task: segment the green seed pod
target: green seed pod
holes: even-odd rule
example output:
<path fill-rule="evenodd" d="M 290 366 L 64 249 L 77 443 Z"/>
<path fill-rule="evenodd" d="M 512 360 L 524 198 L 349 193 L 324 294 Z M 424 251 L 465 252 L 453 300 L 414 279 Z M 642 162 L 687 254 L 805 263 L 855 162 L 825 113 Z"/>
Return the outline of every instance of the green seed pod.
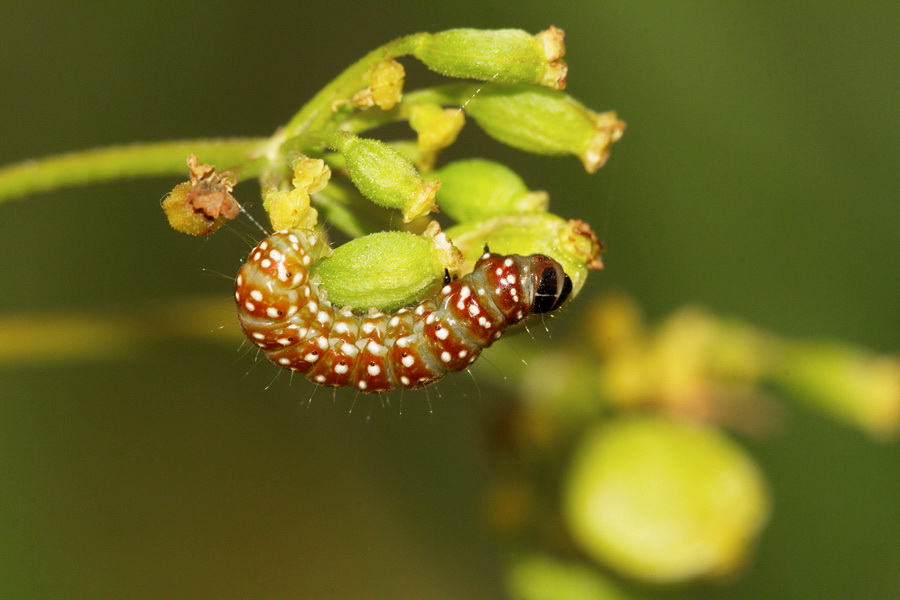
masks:
<path fill-rule="evenodd" d="M 562 30 L 551 26 L 549 30 L 534 36 L 524 31 L 513 29 L 495 30 L 455 29 L 424 36 L 412 53 L 430 69 L 448 77 L 464 78 L 515 84 L 535 84 L 561 90 L 565 85 L 567 66 L 561 58 L 565 53 Z"/>
<path fill-rule="evenodd" d="M 562 560 L 548 556 L 536 555 L 523 557 L 515 561 L 510 569 L 508 585 L 510 592 L 509 596 L 518 600 L 626 600 L 632 597 L 612 577 L 586 565 Z"/>
<path fill-rule="evenodd" d="M 896 356 L 877 355 L 852 346 L 826 342 L 814 343 L 796 343 L 787 343 L 777 363 L 773 365 L 773 376 L 776 383 L 799 399 L 841 421 L 860 428 L 876 438 L 887 439 L 896 438 L 900 427 L 900 361 Z"/>
<path fill-rule="evenodd" d="M 611 145 L 621 138 L 625 125 L 614 112 L 596 113 L 564 93 L 549 89 L 521 86 L 484 86 L 479 93 L 472 89 L 473 98 L 464 108 L 489 135 L 506 144 L 533 153 L 551 155 L 562 155 L 571 154 L 579 157 L 588 173 L 592 173 L 602 166 L 608 158 Z"/>
<path fill-rule="evenodd" d="M 335 249 L 331 257 L 322 259 L 313 265 L 313 272 L 322 278 L 321 284 L 332 304 L 362 309 L 373 307 L 387 311 L 401 307 L 421 299 L 434 287 L 442 284 L 446 269 L 456 270 L 459 260 L 443 235 L 419 235 L 403 232 L 391 231 L 376 233 L 353 240 Z"/>
<path fill-rule="evenodd" d="M 348 136 L 337 148 L 343 155 L 352 181 L 364 196 L 376 204 L 389 208 L 401 210 L 405 223 L 428 213 L 434 208 L 435 194 L 440 183 L 423 180 L 413 164 L 397 150 L 384 143 L 377 140 Z"/>
<path fill-rule="evenodd" d="M 586 435 L 573 460 L 565 487 L 564 513 L 574 538 L 591 557 L 633 578 L 656 583 L 674 583 L 698 578 L 720 577 L 733 572 L 742 565 L 769 513 L 769 496 L 760 469 L 742 449 L 718 431 L 655 417 L 633 417 L 599 425 Z"/>
<path fill-rule="evenodd" d="M 548 205 L 547 193 L 541 191 L 531 192 L 516 172 L 501 164 L 483 159 L 468 159 L 454 162 L 427 175 L 428 179 L 441 181 L 441 187 L 436 196 L 442 213 L 460 222 L 465 222 L 518 213 L 546 210 Z"/>
<path fill-rule="evenodd" d="M 566 220 L 553 214 L 542 212 L 533 212 L 514 215 L 506 215 L 458 225 L 447 230 L 446 234 L 461 251 L 467 262 L 474 262 L 488 245 L 493 252 L 518 255 L 544 254 L 556 260 L 573 282 L 572 297 L 576 295 L 584 285 L 589 270 L 603 268 L 599 256 L 602 246 L 587 224 L 577 220 Z"/>

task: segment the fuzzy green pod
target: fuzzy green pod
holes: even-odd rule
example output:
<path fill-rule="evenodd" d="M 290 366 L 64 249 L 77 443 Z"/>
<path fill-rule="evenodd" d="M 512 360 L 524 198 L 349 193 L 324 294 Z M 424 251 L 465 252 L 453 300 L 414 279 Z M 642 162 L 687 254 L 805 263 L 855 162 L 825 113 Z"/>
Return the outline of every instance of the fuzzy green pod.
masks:
<path fill-rule="evenodd" d="M 900 431 L 900 360 L 895 356 L 877 355 L 856 347 L 830 342 L 807 343 L 801 342 L 787 342 L 779 355 L 779 359 L 771 368 L 774 382 L 796 398 L 842 422 L 861 428 L 869 434 L 880 439 L 895 439 Z"/>
<path fill-rule="evenodd" d="M 598 425 L 588 432 L 574 456 L 565 486 L 564 513 L 573 537 L 591 557 L 633 578 L 656 583 L 674 583 L 700 578 L 723 577 L 741 567 L 767 517 L 770 503 L 767 487 L 758 465 L 737 445 L 715 429 L 654 417 L 630 417 Z"/>
<path fill-rule="evenodd" d="M 591 173 L 600 168 L 608 158 L 611 145 L 621 138 L 625 125 L 614 112 L 596 113 L 565 93 L 554 90 L 529 86 L 497 86 L 483 86 L 478 93 L 472 88 L 473 98 L 464 108 L 489 135 L 506 144 L 532 153 L 550 155 L 574 155 L 580 158 L 586 170 Z"/>
<path fill-rule="evenodd" d="M 483 159 L 469 159 L 454 162 L 430 173 L 425 177 L 442 182 L 436 198 L 442 213 L 460 222 L 466 222 L 498 216 L 526 212 L 547 210 L 548 198 L 546 192 L 529 190 L 522 179 L 514 171 L 499 163 Z"/>
<path fill-rule="evenodd" d="M 457 225 L 447 230 L 446 234 L 461 251 L 468 262 L 474 262 L 488 245 L 493 252 L 518 255 L 543 254 L 556 260 L 573 282 L 572 297 L 576 295 L 584 285 L 589 270 L 603 268 L 599 255 L 602 245 L 585 222 L 566 219 L 542 211 L 515 215 L 508 215 Z"/>
<path fill-rule="evenodd" d="M 412 303 L 427 295 L 432 288 L 442 283 L 446 269 L 455 269 L 459 261 L 441 234 L 436 237 L 393 231 L 371 234 L 351 241 L 335 249 L 332 255 L 313 264 L 313 272 L 321 278 L 321 284 L 332 304 L 360 309 L 374 307 L 380 310 L 389 311 Z"/>
<path fill-rule="evenodd" d="M 534 36 L 523 30 L 512 29 L 490 30 L 466 29 L 454 29 L 432 34 L 423 34 L 412 54 L 432 70 L 446 76 L 504 83 L 533 84 L 559 89 L 565 86 L 567 66 L 561 59 L 565 52 L 562 30 L 553 27 Z"/>
<path fill-rule="evenodd" d="M 436 190 L 441 185 L 436 182 L 424 180 L 410 160 L 397 150 L 380 141 L 352 136 L 347 136 L 337 148 L 343 156 L 352 181 L 364 196 L 376 204 L 389 208 L 401 210 L 404 222 L 408 222 L 431 211 L 434 207 Z"/>

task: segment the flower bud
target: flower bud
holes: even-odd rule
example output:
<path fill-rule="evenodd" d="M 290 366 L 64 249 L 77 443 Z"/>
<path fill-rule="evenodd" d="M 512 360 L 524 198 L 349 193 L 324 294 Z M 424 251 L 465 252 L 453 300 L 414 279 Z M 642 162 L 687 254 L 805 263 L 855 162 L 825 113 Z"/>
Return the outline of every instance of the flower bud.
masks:
<path fill-rule="evenodd" d="M 240 207 L 231 192 L 236 182 L 234 175 L 228 171 L 217 175 L 213 166 L 205 164 L 199 164 L 196 155 L 190 154 L 187 159 L 190 176 L 190 180 L 177 185 L 161 204 L 171 227 L 180 232 L 198 236 L 211 234 L 227 221 L 239 215 Z"/>
<path fill-rule="evenodd" d="M 431 211 L 434 207 L 435 197 L 439 182 L 424 181 L 412 163 L 397 150 L 380 141 L 350 136 L 343 141 L 338 149 L 343 155 L 352 181 L 364 196 L 374 203 L 389 208 L 402 210 L 404 222 L 408 222 Z"/>
<path fill-rule="evenodd" d="M 410 126 L 418 133 L 417 142 L 418 154 L 426 162 L 425 166 L 430 168 L 433 164 L 439 151 L 453 144 L 465 123 L 465 113 L 459 108 L 444 108 L 436 104 L 416 104 L 412 107 L 409 122 Z"/>
<path fill-rule="evenodd" d="M 400 102 L 402 98 L 403 85 L 405 77 L 405 70 L 401 63 L 393 59 L 389 59 L 380 63 L 373 68 L 369 87 L 357 92 L 352 99 L 353 104 L 361 108 L 369 108 L 376 105 L 383 110 L 390 110 Z"/>
<path fill-rule="evenodd" d="M 552 155 L 578 155 L 588 173 L 592 173 L 601 167 L 608 158 L 611 145 L 620 139 L 625 129 L 625 123 L 617 119 L 616 112 L 596 113 L 564 93 L 548 89 L 520 86 L 484 86 L 465 107 L 466 112 L 476 119 L 485 132 L 499 141 L 522 150 L 539 154 Z"/>
<path fill-rule="evenodd" d="M 464 78 L 515 84 L 535 84 L 561 90 L 565 85 L 567 66 L 561 58 L 565 52 L 562 30 L 551 26 L 549 30 L 533 36 L 524 31 L 512 29 L 496 30 L 455 29 L 424 36 L 412 53 L 430 69 L 448 77 Z"/>
<path fill-rule="evenodd" d="M 460 222 L 466 222 L 498 216 L 525 212 L 544 211 L 548 206 L 548 197 L 544 191 L 530 191 L 518 174 L 502 164 L 483 159 L 469 159 L 454 162 L 427 175 L 428 179 L 441 181 L 441 187 L 436 196 L 442 213 Z"/>
<path fill-rule="evenodd" d="M 433 228 L 422 236 L 404 232 L 390 231 L 376 233 L 353 240 L 335 249 L 332 256 L 316 262 L 312 270 L 322 279 L 321 284 L 332 304 L 362 309 L 374 307 L 380 310 L 392 310 L 419 300 L 434 287 L 442 284 L 447 269 L 456 270 L 459 262 L 458 256 L 444 235 Z"/>
<path fill-rule="evenodd" d="M 293 190 L 278 190 L 273 187 L 267 187 L 263 192 L 263 205 L 275 230 L 312 227 L 316 222 L 316 211 L 310 207 L 310 194 L 319 192 L 326 186 L 330 178 L 331 172 L 328 166 L 320 159 L 312 159 L 301 155 L 293 164 L 294 171 Z"/>
<path fill-rule="evenodd" d="M 741 567 L 770 511 L 767 488 L 759 468 L 742 449 L 718 431 L 654 417 L 632 417 L 599 425 L 587 434 L 574 457 L 565 487 L 564 513 L 574 538 L 591 557 L 633 578 L 656 583 L 673 583 L 704 577 L 722 577 Z"/>
<path fill-rule="evenodd" d="M 585 222 L 574 220 L 566 220 L 550 213 L 532 212 L 515 215 L 507 215 L 461 224 L 448 229 L 446 233 L 462 252 L 467 261 L 474 262 L 488 245 L 493 252 L 518 255 L 544 254 L 556 260 L 573 282 L 573 298 L 585 283 L 589 269 L 603 268 L 599 256 L 602 245 Z"/>

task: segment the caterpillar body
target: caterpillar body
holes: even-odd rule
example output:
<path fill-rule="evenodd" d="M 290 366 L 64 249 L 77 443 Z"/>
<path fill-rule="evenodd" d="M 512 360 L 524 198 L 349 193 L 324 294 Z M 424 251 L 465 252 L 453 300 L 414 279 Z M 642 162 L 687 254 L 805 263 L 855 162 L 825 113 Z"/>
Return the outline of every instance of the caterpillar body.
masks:
<path fill-rule="evenodd" d="M 446 284 L 435 297 L 389 313 L 372 310 L 362 315 L 332 305 L 308 272 L 312 263 L 329 253 L 326 241 L 312 230 L 287 230 L 277 232 L 259 243 L 239 270 L 234 289 L 239 321 L 244 333 L 277 365 L 305 375 L 311 382 L 326 386 L 351 386 L 365 393 L 380 393 L 399 388 L 414 389 L 433 383 L 447 373 L 465 369 L 510 326 L 526 319 L 530 314 L 553 311 L 560 307 L 571 293 L 573 283 L 556 261 L 544 255 L 501 255 L 485 251 L 470 274 Z"/>

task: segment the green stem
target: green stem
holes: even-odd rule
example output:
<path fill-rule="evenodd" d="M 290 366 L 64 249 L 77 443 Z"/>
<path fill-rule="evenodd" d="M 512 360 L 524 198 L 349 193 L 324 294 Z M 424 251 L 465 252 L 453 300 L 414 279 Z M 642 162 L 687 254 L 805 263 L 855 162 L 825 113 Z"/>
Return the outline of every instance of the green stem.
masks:
<path fill-rule="evenodd" d="M 354 94 L 368 85 L 368 76 L 371 69 L 383 61 L 411 53 L 427 34 L 421 33 L 399 38 L 369 53 L 348 68 L 319 92 L 294 115 L 282 131 L 284 139 L 291 138 L 302 132 L 326 127 L 332 116 L 332 106 L 337 101 L 350 99 Z"/>
<path fill-rule="evenodd" d="M 232 169 L 240 179 L 257 174 L 265 162 L 256 158 L 270 138 L 232 138 L 208 140 L 183 140 L 109 147 L 47 157 L 23 162 L 0 168 L 0 202 L 30 194 L 75 186 L 142 176 L 187 175 L 185 157 L 194 152 L 202 162 L 214 163 L 221 171 Z"/>

